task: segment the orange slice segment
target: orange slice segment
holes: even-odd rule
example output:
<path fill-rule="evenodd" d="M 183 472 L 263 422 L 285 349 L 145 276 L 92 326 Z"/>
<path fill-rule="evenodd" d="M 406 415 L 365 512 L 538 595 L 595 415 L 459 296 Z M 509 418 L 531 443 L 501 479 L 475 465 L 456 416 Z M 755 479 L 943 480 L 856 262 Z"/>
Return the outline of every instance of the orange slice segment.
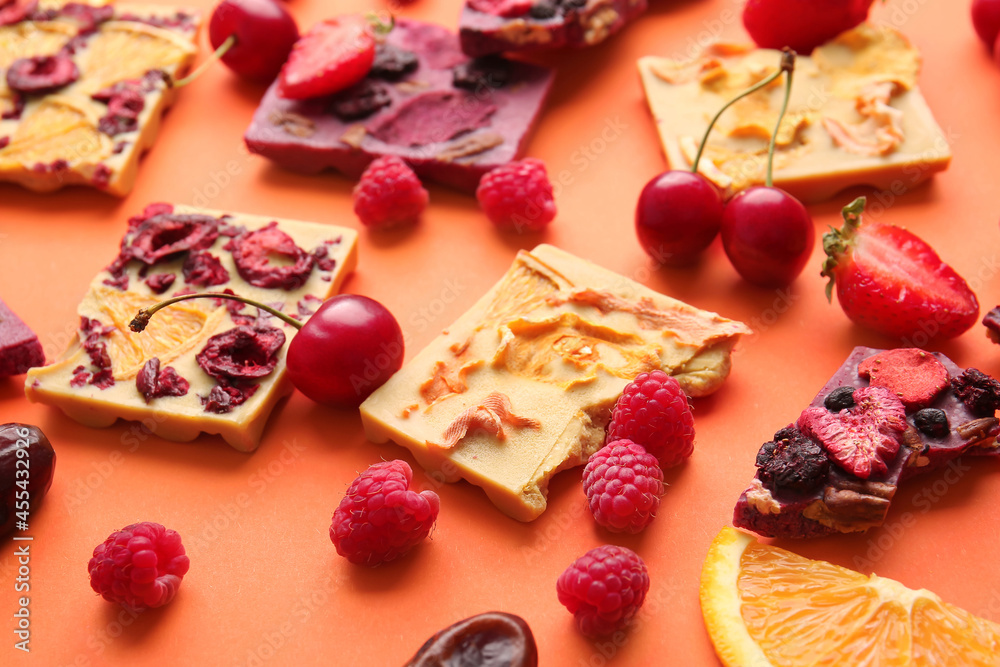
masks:
<path fill-rule="evenodd" d="M 78 31 L 72 24 L 66 22 L 52 21 L 38 22 L 24 21 L 11 25 L 0 27 L 0 70 L 6 69 L 16 60 L 27 57 L 50 55 L 57 53 Z"/>
<path fill-rule="evenodd" d="M 135 376 L 149 358 L 158 357 L 163 367 L 186 352 L 199 345 L 218 328 L 226 312 L 225 308 L 220 306 L 208 311 L 198 302 L 182 302 L 166 308 L 157 314 L 142 333 L 131 333 L 128 325 L 139 310 L 155 304 L 159 299 L 149 296 L 143 296 L 110 288 L 99 287 L 93 289 L 87 300 L 89 306 L 96 306 L 104 315 L 100 320 L 116 329 L 107 338 L 108 351 L 112 364 L 112 374 L 116 380 L 126 380 Z"/>
<path fill-rule="evenodd" d="M 779 548 L 758 543 L 754 538 L 727 527 L 714 539 L 703 567 L 700 592 L 702 611 L 710 637 L 722 662 L 729 667 L 788 667 L 815 666 L 884 667 L 901 665 L 956 667 L 997 665 L 1000 652 L 1000 626 L 945 602 L 927 589 L 912 590 L 891 579 L 864 575 L 826 562 L 808 559 Z"/>
<path fill-rule="evenodd" d="M 111 21 L 102 25 L 98 33 L 91 37 L 87 48 L 77 57 L 77 65 L 82 75 L 77 85 L 84 93 L 91 93 L 123 80 L 140 78 L 148 71 L 176 65 L 195 52 L 194 47 L 182 38 L 167 31 L 143 24 L 131 22 Z"/>
<path fill-rule="evenodd" d="M 113 150 L 111 138 L 97 130 L 97 119 L 93 111 L 78 104 L 69 97 L 51 96 L 40 103 L 30 114 L 26 113 L 7 146 L 0 150 L 0 169 L 16 166 L 31 168 L 37 164 L 51 164 L 58 160 L 65 160 L 68 166 L 97 163 L 111 155 Z"/>

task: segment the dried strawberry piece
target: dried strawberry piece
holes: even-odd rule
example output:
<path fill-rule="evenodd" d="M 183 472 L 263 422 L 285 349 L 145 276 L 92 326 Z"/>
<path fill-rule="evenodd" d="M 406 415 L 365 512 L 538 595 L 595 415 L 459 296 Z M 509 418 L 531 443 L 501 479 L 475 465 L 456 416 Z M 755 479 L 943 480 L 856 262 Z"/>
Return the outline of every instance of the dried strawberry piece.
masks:
<path fill-rule="evenodd" d="M 172 286 L 176 279 L 176 275 L 171 273 L 158 273 L 150 276 L 145 280 L 145 284 L 156 294 L 161 294 L 163 293 Z"/>
<path fill-rule="evenodd" d="M 797 426 L 803 434 L 818 441 L 840 467 L 860 478 L 867 479 L 873 474 L 885 473 L 888 469 L 887 464 L 895 458 L 901 444 L 902 434 L 908 427 L 905 406 L 892 392 L 883 387 L 871 386 L 854 391 L 855 407 L 834 414 L 821 407 L 811 407 L 804 411 L 798 419 Z"/>
<path fill-rule="evenodd" d="M 255 327 L 239 326 L 209 338 L 205 346 L 196 356 L 197 363 L 208 375 L 218 380 L 255 379 L 267 376 L 275 369 L 278 361 L 278 353 L 285 341 L 285 334 L 278 328 L 262 326 Z"/>
<path fill-rule="evenodd" d="M 150 403 L 154 399 L 169 396 L 183 396 L 187 394 L 189 387 L 189 382 L 180 376 L 173 367 L 167 366 L 161 369 L 160 361 L 156 356 L 147 361 L 136 377 L 136 388 L 144 398 L 146 403 Z"/>
<path fill-rule="evenodd" d="M 189 284 L 205 287 L 215 286 L 229 282 L 230 274 L 217 257 L 207 252 L 196 252 L 188 255 L 183 265 L 182 270 L 185 280 Z"/>
<path fill-rule="evenodd" d="M 278 229 L 276 220 L 265 227 L 235 238 L 225 246 L 231 250 L 239 276 L 252 285 L 268 289 L 277 288 L 292 290 L 301 287 L 308 279 L 315 264 L 313 256 L 295 244 L 294 240 L 284 232 Z M 276 256 L 288 258 L 289 265 L 271 265 L 270 258 Z"/>
<path fill-rule="evenodd" d="M 885 387 L 897 396 L 908 410 L 919 409 L 929 406 L 940 392 L 948 386 L 949 380 L 948 370 L 931 354 L 916 348 L 902 348 L 885 351 L 863 360 L 858 366 L 858 376 L 869 379 L 871 386 Z"/>
<path fill-rule="evenodd" d="M 230 412 L 254 395 L 260 385 L 255 384 L 223 384 L 217 385 L 205 396 L 200 397 L 204 407 L 205 411 L 217 414 L 224 414 Z"/>
<path fill-rule="evenodd" d="M 184 214 L 162 213 L 144 219 L 127 232 L 123 240 L 121 253 L 112 266 L 124 266 L 131 258 L 150 266 L 185 251 L 205 249 L 211 246 L 218 236 L 218 220 L 210 216 L 197 214 Z"/>
<path fill-rule="evenodd" d="M 80 73 L 75 63 L 65 54 L 39 56 L 16 59 L 8 68 L 6 74 L 7 85 L 10 89 L 29 94 L 41 94 L 50 92 L 74 82 L 79 78 Z"/>
<path fill-rule="evenodd" d="M 958 377 L 954 378 L 951 383 L 954 392 L 970 411 L 979 417 L 993 416 L 997 409 L 1000 409 L 1000 382 L 975 368 L 970 367 Z"/>

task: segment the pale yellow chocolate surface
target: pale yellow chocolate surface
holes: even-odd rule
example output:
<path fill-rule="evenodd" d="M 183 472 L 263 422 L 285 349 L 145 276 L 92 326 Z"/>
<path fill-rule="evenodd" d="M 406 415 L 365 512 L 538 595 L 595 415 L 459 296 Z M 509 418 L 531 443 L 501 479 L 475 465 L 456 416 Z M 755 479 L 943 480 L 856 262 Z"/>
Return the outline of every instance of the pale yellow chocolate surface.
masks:
<path fill-rule="evenodd" d="M 345 277 L 355 268 L 357 233 L 351 229 L 300 221 L 278 220 L 278 229 L 289 235 L 307 253 L 324 244 L 335 264 L 329 271 L 315 264 L 306 282 L 295 290 L 253 287 L 239 276 L 231 252 L 223 248 L 231 238 L 222 234 L 208 250 L 230 272 L 230 282 L 208 288 L 187 286 L 181 271 L 184 257 L 156 263 L 147 273 L 174 273 L 177 279 L 163 295 L 154 294 L 139 275 L 142 265 L 134 259 L 127 264 L 128 288 L 124 292 L 103 282 L 113 277 L 106 269 L 94 278 L 78 308 L 78 314 L 116 329 L 101 341 L 107 344 L 115 383 L 104 390 L 93 384 L 70 385 L 76 369 L 95 370 L 83 347 L 80 333 L 55 363 L 29 370 L 24 389 L 29 400 L 59 407 L 69 416 L 87 426 L 106 427 L 119 419 L 140 420 L 156 435 L 169 440 L 188 441 L 203 433 L 219 434 L 232 446 L 245 452 L 256 449 L 267 419 L 276 402 L 293 390 L 286 377 L 285 353 L 296 329 L 270 316 L 264 324 L 281 329 L 287 339 L 274 372 L 259 380 L 260 387 L 245 403 L 222 415 L 205 411 L 202 399 L 217 384 L 194 359 L 208 338 L 237 326 L 223 302 L 207 299 L 184 301 L 155 313 L 144 333 L 132 333 L 127 327 L 139 308 L 147 307 L 182 290 L 222 292 L 228 288 L 235 293 L 281 309 L 285 314 L 296 315 L 300 305 L 314 311 L 322 300 L 336 292 Z M 161 368 L 171 366 L 191 384 L 186 396 L 155 398 L 148 404 L 138 390 L 134 376 L 151 357 L 160 358 Z M 253 231 L 270 223 L 273 218 L 230 213 L 226 223 Z M 226 213 L 176 205 L 175 212 L 222 216 Z M 256 308 L 244 306 L 241 313 L 256 316 Z"/>
<path fill-rule="evenodd" d="M 67 185 L 79 184 L 97 187 L 122 197 L 133 188 L 141 155 L 154 144 L 163 113 L 172 102 L 177 91 L 163 80 L 151 82 L 134 130 L 110 136 L 98 130 L 98 120 L 109 111 L 107 105 L 90 96 L 121 81 L 141 79 L 150 70 L 160 70 L 169 77 L 176 77 L 189 68 L 197 52 L 196 39 L 200 18 L 197 12 L 183 10 L 195 18 L 195 30 L 160 28 L 137 21 L 121 21 L 116 17 L 128 14 L 145 18 L 173 16 L 179 10 L 175 7 L 115 4 L 115 18 L 100 25 L 72 57 L 81 74 L 75 82 L 46 95 L 29 95 L 24 100 L 24 109 L 17 118 L 0 118 L 0 135 L 9 141 L 0 151 L 0 180 L 11 181 L 37 192 L 49 192 Z M 25 21 L 0 28 L 0 72 L 17 59 L 58 53 L 79 31 L 79 24 L 71 18 L 60 16 L 48 21 Z M 16 107 L 16 93 L 8 88 L 5 78 L 0 76 L 0 111 L 9 112 Z M 41 4 L 41 9 L 56 9 L 68 2 L 50 0 Z M 105 0 L 90 0 L 84 4 L 99 6 L 113 4 Z"/>
<path fill-rule="evenodd" d="M 545 510 L 548 481 L 557 471 L 582 464 L 604 443 L 604 432 L 614 403 L 626 384 L 639 373 L 660 368 L 676 377 L 691 396 L 713 393 L 729 374 L 731 350 L 740 336 L 750 331 L 745 325 L 677 301 L 552 246 L 540 245 L 530 252 L 521 251 L 502 280 L 363 403 L 360 410 L 368 438 L 379 443 L 390 439 L 408 448 L 425 468 L 451 482 L 463 478 L 483 488 L 494 504 L 512 518 L 530 522 Z"/>
<path fill-rule="evenodd" d="M 920 54 L 902 35 L 894 30 L 863 24 L 815 50 L 811 56 L 797 56 L 789 107 L 776 141 L 773 183 L 807 203 L 831 198 L 846 187 L 865 184 L 899 195 L 947 167 L 951 157 L 950 146 L 916 85 Z M 721 44 L 708 47 L 702 55 L 688 62 L 649 56 L 638 60 L 639 72 L 670 168 L 689 169 L 710 120 L 729 100 L 780 67 L 781 53 L 773 50 Z M 698 169 L 730 195 L 753 184 L 763 184 L 766 172 L 767 149 L 784 95 L 784 77 L 726 109 L 710 136 Z"/>

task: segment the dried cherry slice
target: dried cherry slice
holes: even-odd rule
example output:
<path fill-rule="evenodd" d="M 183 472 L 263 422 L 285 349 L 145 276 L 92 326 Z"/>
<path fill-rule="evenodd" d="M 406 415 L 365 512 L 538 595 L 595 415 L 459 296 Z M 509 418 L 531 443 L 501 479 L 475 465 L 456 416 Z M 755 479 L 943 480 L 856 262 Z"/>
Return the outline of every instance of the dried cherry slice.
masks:
<path fill-rule="evenodd" d="M 9 67 L 6 73 L 6 80 L 9 88 L 22 93 L 35 94 L 46 93 L 67 85 L 79 79 L 79 70 L 73 60 L 63 53 L 54 55 L 38 56 L 15 60 Z"/>
<path fill-rule="evenodd" d="M 306 283 L 315 265 L 315 258 L 297 245 L 291 237 L 277 228 L 277 222 L 273 221 L 266 226 L 233 239 L 226 247 L 231 249 L 238 273 L 246 281 L 252 285 L 264 288 L 281 288 L 287 290 L 297 289 Z M 280 258 L 284 264 L 272 264 L 271 260 Z"/>
<path fill-rule="evenodd" d="M 146 403 L 150 403 L 154 399 L 169 396 L 183 396 L 187 394 L 189 387 L 189 382 L 179 375 L 173 367 L 167 366 L 161 369 L 161 363 L 158 357 L 153 357 L 146 362 L 136 377 L 136 386 Z"/>
<path fill-rule="evenodd" d="M 205 346 L 196 356 L 197 363 L 210 376 L 221 381 L 262 378 L 272 373 L 278 362 L 278 353 L 285 341 L 285 334 L 278 328 L 262 326 L 240 326 L 210 337 Z"/>
<path fill-rule="evenodd" d="M 512 667 L 537 667 L 538 661 L 536 644 L 530 628 L 522 618 L 513 614 L 498 612 L 487 612 L 460 621 L 440 631 L 427 640 L 417 653 L 404 667 L 481 667 L 485 665 L 502 665 Z"/>
<path fill-rule="evenodd" d="M 224 284 L 230 281 L 230 275 L 218 258 L 208 252 L 193 252 L 186 258 L 182 267 L 182 273 L 187 284 L 206 287 Z"/>
<path fill-rule="evenodd" d="M 218 220 L 208 215 L 163 213 L 155 215 L 144 220 L 126 234 L 120 259 L 135 259 L 147 265 L 151 265 L 185 251 L 209 248 L 218 236 Z"/>

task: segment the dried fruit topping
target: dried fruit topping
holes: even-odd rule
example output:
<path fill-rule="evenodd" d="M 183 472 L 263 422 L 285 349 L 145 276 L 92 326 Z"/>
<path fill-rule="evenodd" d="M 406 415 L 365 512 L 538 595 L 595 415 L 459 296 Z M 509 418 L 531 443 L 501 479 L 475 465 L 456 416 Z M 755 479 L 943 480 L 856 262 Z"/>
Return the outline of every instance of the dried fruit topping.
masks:
<path fill-rule="evenodd" d="M 0 26 L 12 25 L 21 21 L 29 17 L 36 9 L 38 4 L 38 0 L 7 0 L 4 2 L 0 2 Z"/>
<path fill-rule="evenodd" d="M 809 492 L 818 487 L 827 476 L 829 469 L 829 458 L 819 445 L 804 435 L 793 424 L 775 433 L 773 441 L 764 443 L 757 455 L 756 464 L 761 482 L 771 491 L 790 490 L 801 492 Z"/>
<path fill-rule="evenodd" d="M 85 34 L 94 32 L 100 24 L 112 19 L 114 15 L 114 9 L 111 5 L 97 6 L 75 2 L 69 2 L 59 9 L 59 15 L 74 19 L 79 25 L 79 34 Z"/>
<path fill-rule="evenodd" d="M 650 586 L 648 572 L 644 562 L 636 553 L 625 547 L 606 545 L 592 549 L 578 559 L 561 574 L 557 582 L 558 599 L 573 614 L 578 628 L 582 634 L 592 637 L 607 635 L 624 629 L 636 614 L 643 603 Z"/>
<path fill-rule="evenodd" d="M 416 70 L 419 63 L 417 56 L 414 52 L 401 48 L 389 43 L 383 43 L 376 46 L 374 61 L 370 70 L 369 76 L 391 81 L 397 81 Z"/>
<path fill-rule="evenodd" d="M 258 379 L 266 376 L 273 372 L 278 362 L 278 354 L 285 341 L 285 335 L 281 330 L 273 327 L 260 326 L 256 327 L 239 326 L 208 338 L 204 347 L 196 356 L 197 363 L 208 375 L 218 380 Z"/>
<path fill-rule="evenodd" d="M 458 88 L 462 88 L 475 91 L 484 89 L 493 90 L 504 87 L 509 81 L 511 74 L 511 62 L 499 56 L 490 55 L 470 60 L 457 65 L 453 71 L 453 85 Z"/>
<path fill-rule="evenodd" d="M 527 14 L 531 8 L 533 0 L 470 0 L 468 4 L 472 8 L 478 11 L 489 14 L 506 18 L 514 18 Z"/>
<path fill-rule="evenodd" d="M 388 155 L 375 159 L 365 170 L 353 191 L 354 210 L 363 224 L 371 228 L 386 228 L 416 222 L 426 207 L 429 195 L 412 169 L 400 157 Z"/>
<path fill-rule="evenodd" d="M 970 367 L 958 377 L 952 379 L 951 386 L 956 395 L 972 413 L 978 416 L 992 416 L 1000 406 L 1000 382 L 976 369 Z"/>
<path fill-rule="evenodd" d="M 367 19 L 358 15 L 344 15 L 317 23 L 295 43 L 288 58 L 279 75 L 277 92 L 280 96 L 289 99 L 306 99 L 332 94 L 356 84 L 365 77 L 373 65 L 375 54 L 375 29 Z"/>
<path fill-rule="evenodd" d="M 189 383 L 177 373 L 173 367 L 167 366 L 161 369 L 159 358 L 154 357 L 146 361 L 136 377 L 136 386 L 146 403 L 150 403 L 154 399 L 169 396 L 185 396 L 189 389 Z"/>
<path fill-rule="evenodd" d="M 68 56 L 61 54 L 38 56 L 18 59 L 11 63 L 6 73 L 6 80 L 9 88 L 22 93 L 33 94 L 40 94 L 47 93 L 76 81 L 80 74 L 76 65 Z"/>
<path fill-rule="evenodd" d="M 554 17 L 558 12 L 559 4 L 553 0 L 542 0 L 532 5 L 529 11 L 529 17 L 542 20 Z"/>
<path fill-rule="evenodd" d="M 538 667 L 537 645 L 529 627 L 522 617 L 502 612 L 486 612 L 460 621 L 436 633 L 423 644 L 416 654 L 403 667 L 441 667 L 445 665 L 452 667 Z"/>
<path fill-rule="evenodd" d="M 626 438 L 609 443 L 590 457 L 583 473 L 583 488 L 590 509 L 597 523 L 612 532 L 639 533 L 655 518 L 663 491 L 663 473 L 656 458 L 639 445 Z"/>
<path fill-rule="evenodd" d="M 662 467 L 667 468 L 681 463 L 692 454 L 695 434 L 693 415 L 687 398 L 677 380 L 660 369 L 649 373 L 640 374 L 624 388 L 614 407 L 608 429 L 607 440 L 628 439 L 641 445 L 658 459 Z"/>
<path fill-rule="evenodd" d="M 128 609 L 135 611 L 166 605 L 175 597 L 183 577 L 188 571 L 190 563 L 178 533 L 152 521 L 129 525 L 113 533 L 101 544 L 96 547 L 88 565 L 91 587 L 106 600 L 119 603 Z"/>
<path fill-rule="evenodd" d="M 404 460 L 392 460 L 374 464 L 354 480 L 334 513 L 330 530 L 330 537 L 340 555 L 357 564 L 376 566 L 403 556 L 427 537 L 434 525 L 439 512 L 440 500 L 437 494 L 429 490 L 418 493 L 409 488 L 413 471 Z"/>
<path fill-rule="evenodd" d="M 81 386 L 85 383 L 89 383 L 103 390 L 113 386 L 115 382 L 112 372 L 112 366 L 110 356 L 107 350 L 107 343 L 102 339 L 116 329 L 110 326 L 104 326 L 100 321 L 82 316 L 79 336 L 82 341 L 82 348 L 88 355 L 92 365 L 97 369 L 92 373 L 80 366 L 74 372 L 74 376 L 71 381 L 71 386 Z"/>
<path fill-rule="evenodd" d="M 855 407 L 835 414 L 823 408 L 814 407 L 806 409 L 799 417 L 797 426 L 803 434 L 818 441 L 835 462 L 845 470 L 863 479 L 886 472 L 888 468 L 887 464 L 895 458 L 901 443 L 903 433 L 907 427 L 905 408 L 901 401 L 888 390 L 882 387 L 867 387 L 854 391 Z"/>
<path fill-rule="evenodd" d="M 135 131 L 138 127 L 138 118 L 145 106 L 144 92 L 141 83 L 136 81 L 127 81 L 118 83 L 111 87 L 103 89 L 92 95 L 93 99 L 106 103 L 108 107 L 107 113 L 99 119 L 98 129 L 110 136 Z"/>
<path fill-rule="evenodd" d="M 950 431 L 947 415 L 943 410 L 932 408 L 926 408 L 917 412 L 913 417 L 914 424 L 918 430 L 927 435 L 934 437 L 942 438 L 948 435 Z"/>
<path fill-rule="evenodd" d="M 264 288 L 279 288 L 287 290 L 297 289 L 307 282 L 315 263 L 313 256 L 295 244 L 294 240 L 284 232 L 278 229 L 276 220 L 266 226 L 235 238 L 225 247 L 232 251 L 238 274 L 251 285 Z M 271 258 L 277 256 L 287 259 L 287 264 L 271 265 Z"/>
<path fill-rule="evenodd" d="M 8 535 L 15 527 L 15 521 L 25 521 L 28 511 L 36 509 L 49 489 L 53 478 L 56 455 L 46 436 L 35 426 L 17 423 L 0 424 L 0 521 L 0 536 Z M 17 470 L 30 470 L 30 476 L 20 477 Z"/>
<path fill-rule="evenodd" d="M 887 388 L 897 396 L 909 410 L 927 407 L 934 399 L 949 384 L 949 374 L 945 368 L 932 354 L 916 348 L 904 348 L 884 351 L 862 361 L 858 367 L 859 377 L 868 378 L 871 386 L 879 386 Z"/>
<path fill-rule="evenodd" d="M 161 294 L 171 287 L 175 281 L 176 275 L 172 273 L 159 273 L 148 276 L 145 281 L 145 283 L 154 294 Z"/>
<path fill-rule="evenodd" d="M 206 215 L 190 214 L 160 213 L 143 219 L 128 231 L 123 239 L 121 253 L 109 269 L 113 273 L 117 272 L 111 269 L 123 267 L 131 258 L 148 265 L 152 265 L 162 260 L 169 259 L 182 252 L 208 248 L 213 244 L 218 236 L 218 219 Z"/>
<path fill-rule="evenodd" d="M 218 258 L 208 252 L 193 252 L 188 255 L 182 267 L 182 273 L 187 284 L 205 287 L 219 285 L 229 282 L 231 276 Z"/>
<path fill-rule="evenodd" d="M 357 84 L 333 96 L 330 102 L 330 111 L 340 119 L 344 121 L 357 120 L 371 115 L 392 102 L 386 85 L 365 79 Z"/>
<path fill-rule="evenodd" d="M 855 406 L 854 396 L 855 388 L 850 386 L 842 386 L 830 392 L 824 399 L 824 405 L 830 412 L 837 412 Z"/>
<path fill-rule="evenodd" d="M 987 335 L 993 343 L 1000 344 L 1000 306 L 998 306 L 993 308 L 987 313 L 982 322 L 982 324 L 987 328 Z"/>
<path fill-rule="evenodd" d="M 227 414 L 254 395 L 259 387 L 257 383 L 226 383 L 217 385 L 205 396 L 200 397 L 205 411 L 217 414 Z"/>

